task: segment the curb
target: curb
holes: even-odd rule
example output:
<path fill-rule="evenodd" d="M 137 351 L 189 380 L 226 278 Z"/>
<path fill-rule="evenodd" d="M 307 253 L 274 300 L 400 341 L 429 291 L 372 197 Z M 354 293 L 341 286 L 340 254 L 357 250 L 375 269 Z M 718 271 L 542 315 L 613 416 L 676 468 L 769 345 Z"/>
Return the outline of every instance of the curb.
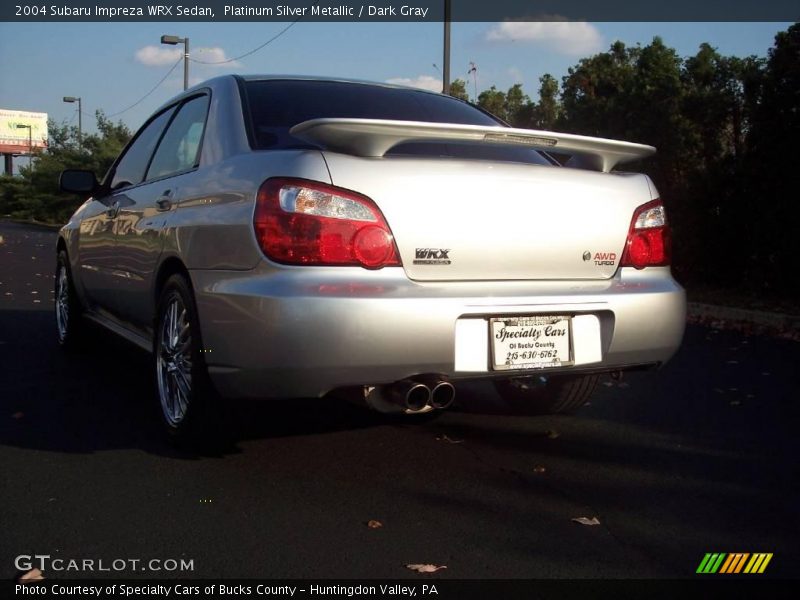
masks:
<path fill-rule="evenodd" d="M 720 306 L 701 303 L 689 302 L 687 306 L 687 315 L 690 320 L 698 320 L 703 321 L 711 319 L 745 323 L 762 327 L 766 329 L 784 331 L 800 331 L 800 316 L 780 313 L 776 313 L 731 307 Z"/>

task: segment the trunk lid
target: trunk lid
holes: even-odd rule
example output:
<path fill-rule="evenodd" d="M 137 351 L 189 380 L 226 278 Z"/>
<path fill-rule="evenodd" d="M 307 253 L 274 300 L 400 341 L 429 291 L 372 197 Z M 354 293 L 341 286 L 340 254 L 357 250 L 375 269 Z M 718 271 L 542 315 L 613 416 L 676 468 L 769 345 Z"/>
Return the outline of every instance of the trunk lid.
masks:
<path fill-rule="evenodd" d="M 559 167 L 485 161 L 391 156 L 375 158 L 354 156 L 324 151 L 333 184 L 367 195 L 379 206 L 393 232 L 407 277 L 417 281 L 532 280 L 586 280 L 611 278 L 618 268 L 634 209 L 653 198 L 645 175 L 604 173 Z"/>

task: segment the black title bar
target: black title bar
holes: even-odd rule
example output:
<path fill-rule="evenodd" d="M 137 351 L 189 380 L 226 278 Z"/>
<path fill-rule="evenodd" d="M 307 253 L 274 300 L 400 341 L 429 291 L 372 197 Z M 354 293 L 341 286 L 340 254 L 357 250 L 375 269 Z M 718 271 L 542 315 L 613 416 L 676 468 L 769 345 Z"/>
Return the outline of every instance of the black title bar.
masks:
<path fill-rule="evenodd" d="M 120 580 L 106 579 L 84 580 L 46 580 L 25 584 L 5 581 L 0 583 L 2 598 L 58 598 L 64 600 L 75 600 L 89 598 L 141 598 L 155 600 L 186 598 L 209 600 L 241 600 L 247 598 L 278 600 L 482 600 L 489 598 L 512 600 L 630 599 L 671 600 L 689 595 L 708 598 L 767 598 L 771 600 L 794 599 L 793 587 L 780 580 L 706 576 L 680 580 L 449 580 L 421 576 L 393 581 L 361 580 L 214 580 Z"/>
<path fill-rule="evenodd" d="M 186 22 L 253 22 L 264 21 L 285 22 L 300 19 L 313 22 L 439 22 L 444 20 L 446 0 L 373 0 L 369 2 L 341 0 L 200 0 L 183 2 L 128 0 L 70 0 L 34 2 L 19 0 L 0 4 L 0 21 L 11 22 Z M 680 22 L 797 21 L 800 16 L 800 0 L 671 0 L 664 2 L 637 0 L 451 0 L 451 22 L 545 21 L 636 22 L 676 21 Z"/>

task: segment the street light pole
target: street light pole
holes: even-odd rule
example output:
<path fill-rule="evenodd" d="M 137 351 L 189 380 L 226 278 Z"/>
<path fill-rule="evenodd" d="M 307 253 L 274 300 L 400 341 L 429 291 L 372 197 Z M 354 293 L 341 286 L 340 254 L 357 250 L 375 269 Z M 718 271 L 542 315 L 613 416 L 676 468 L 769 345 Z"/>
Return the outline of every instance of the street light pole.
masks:
<path fill-rule="evenodd" d="M 443 71 L 443 94 L 450 94 L 450 49 L 451 5 L 451 0 L 445 0 L 444 28 Z"/>
<path fill-rule="evenodd" d="M 82 106 L 80 97 L 65 96 L 63 99 L 64 102 L 71 103 L 77 102 L 78 106 L 78 115 L 79 125 L 78 138 L 79 148 L 82 149 Z"/>
<path fill-rule="evenodd" d="M 189 37 L 181 38 L 177 36 L 167 35 L 161 35 L 161 44 L 176 45 L 183 42 L 184 46 L 184 90 L 188 89 L 189 73 Z"/>

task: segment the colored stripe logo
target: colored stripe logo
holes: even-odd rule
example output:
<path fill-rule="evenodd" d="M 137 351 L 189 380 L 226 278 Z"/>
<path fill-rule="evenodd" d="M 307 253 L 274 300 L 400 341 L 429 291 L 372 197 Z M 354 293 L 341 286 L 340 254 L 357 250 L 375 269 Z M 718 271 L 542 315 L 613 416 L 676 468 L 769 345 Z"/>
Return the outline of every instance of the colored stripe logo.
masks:
<path fill-rule="evenodd" d="M 762 574 L 773 557 L 773 553 L 706 553 L 696 571 L 699 574 L 737 574 L 741 573 L 750 574 Z"/>

